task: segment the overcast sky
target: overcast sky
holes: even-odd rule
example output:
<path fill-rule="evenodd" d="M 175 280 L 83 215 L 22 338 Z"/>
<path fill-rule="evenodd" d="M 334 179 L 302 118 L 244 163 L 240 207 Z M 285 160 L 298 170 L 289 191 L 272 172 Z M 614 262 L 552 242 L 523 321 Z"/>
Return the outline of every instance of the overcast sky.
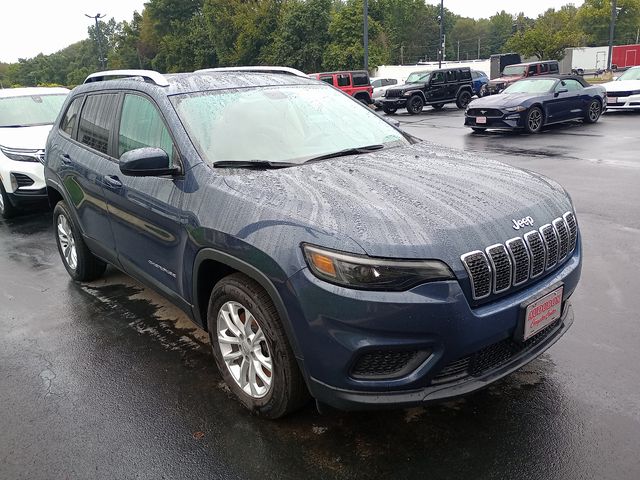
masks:
<path fill-rule="evenodd" d="M 14 62 L 21 58 L 29 58 L 41 53 L 50 54 L 87 37 L 87 28 L 93 20 L 86 18 L 84 14 L 94 15 L 98 13 L 107 14 L 107 19 L 113 17 L 117 20 L 130 20 L 134 10 L 142 11 L 145 0 L 2 0 L 0 19 L 0 62 Z M 456 14 L 478 18 L 487 17 L 503 9 L 512 14 L 523 12 L 528 16 L 534 17 L 551 7 L 558 8 L 572 0 L 492 0 L 445 0 L 445 6 Z M 573 0 L 574 5 L 580 5 L 583 0 Z M 428 3 L 437 4 L 439 0 L 427 0 Z"/>

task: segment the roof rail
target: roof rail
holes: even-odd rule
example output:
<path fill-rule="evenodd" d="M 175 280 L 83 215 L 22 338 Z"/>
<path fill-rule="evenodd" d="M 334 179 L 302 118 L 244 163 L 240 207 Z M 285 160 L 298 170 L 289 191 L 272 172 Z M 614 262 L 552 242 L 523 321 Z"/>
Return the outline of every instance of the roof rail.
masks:
<path fill-rule="evenodd" d="M 132 69 L 128 70 L 114 70 L 98 72 L 91 74 L 85 79 L 84 84 L 106 80 L 112 77 L 121 78 L 140 78 L 145 81 L 149 81 L 159 86 L 169 86 L 169 83 L 163 75 L 155 71 L 149 70 L 141 70 Z"/>
<path fill-rule="evenodd" d="M 306 78 L 307 76 L 304 72 L 290 67 L 274 66 L 238 66 L 234 67 L 223 67 L 211 68 L 196 70 L 195 73 L 224 72 L 250 72 L 265 73 L 288 74 Z"/>

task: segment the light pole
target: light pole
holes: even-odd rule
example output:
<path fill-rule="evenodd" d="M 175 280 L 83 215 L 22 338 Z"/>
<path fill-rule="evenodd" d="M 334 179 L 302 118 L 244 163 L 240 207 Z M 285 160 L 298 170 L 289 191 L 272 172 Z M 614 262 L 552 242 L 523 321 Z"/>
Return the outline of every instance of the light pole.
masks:
<path fill-rule="evenodd" d="M 444 55 L 444 13 L 443 0 L 441 0 L 440 3 L 439 28 L 440 26 L 439 39 L 439 54 L 438 56 L 439 68 L 441 68 Z"/>
<path fill-rule="evenodd" d="M 96 39 L 98 50 L 99 59 L 101 66 L 104 71 L 105 67 L 105 60 L 104 56 L 102 52 L 102 47 L 100 37 L 100 33 L 99 24 L 98 20 L 105 17 L 106 15 L 97 13 L 95 16 L 93 16 L 86 14 L 84 15 L 88 18 L 95 19 L 96 35 Z"/>
<path fill-rule="evenodd" d="M 369 50 L 368 27 L 368 0 L 364 0 L 364 17 L 363 21 L 364 27 L 364 68 L 368 73 L 369 55 Z"/>
<path fill-rule="evenodd" d="M 614 41 L 615 26 L 617 19 L 619 13 L 622 8 L 617 8 L 617 0 L 611 0 L 611 11 L 610 30 L 609 35 L 608 58 L 608 70 L 611 70 L 612 66 L 613 43 Z"/>

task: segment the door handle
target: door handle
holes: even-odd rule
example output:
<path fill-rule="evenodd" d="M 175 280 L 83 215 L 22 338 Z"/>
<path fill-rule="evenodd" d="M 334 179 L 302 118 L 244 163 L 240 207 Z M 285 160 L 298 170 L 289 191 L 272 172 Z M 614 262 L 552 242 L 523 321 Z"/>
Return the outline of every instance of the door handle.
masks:
<path fill-rule="evenodd" d="M 120 188 L 124 185 L 122 183 L 117 176 L 105 176 L 103 180 L 104 184 L 108 187 L 115 188 Z"/>
<path fill-rule="evenodd" d="M 69 155 L 65 153 L 63 153 L 59 155 L 59 157 L 62 163 L 66 165 L 70 163 L 71 163 L 71 159 Z"/>

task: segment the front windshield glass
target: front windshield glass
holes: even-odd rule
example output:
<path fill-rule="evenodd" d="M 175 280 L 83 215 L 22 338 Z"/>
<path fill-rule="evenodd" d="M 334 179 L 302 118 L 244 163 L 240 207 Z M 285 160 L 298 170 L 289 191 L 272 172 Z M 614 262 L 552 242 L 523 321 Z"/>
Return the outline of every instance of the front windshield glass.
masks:
<path fill-rule="evenodd" d="M 0 98 L 0 127 L 27 126 L 47 125 L 53 124 L 66 98 L 67 94 L 49 94 L 47 95 L 37 95 Z"/>
<path fill-rule="evenodd" d="M 410 74 L 406 81 L 406 83 L 418 83 L 423 82 L 425 83 L 429 81 L 430 73 L 432 72 L 415 72 Z"/>
<path fill-rule="evenodd" d="M 551 91 L 557 81 L 554 79 L 537 79 L 533 80 L 521 80 L 516 82 L 504 90 L 502 94 L 527 93 L 543 93 Z"/>
<path fill-rule="evenodd" d="M 513 66 L 507 66 L 503 71 L 503 75 L 506 76 L 520 76 L 524 75 L 526 68 L 525 66 L 511 65 Z"/>
<path fill-rule="evenodd" d="M 618 81 L 629 80 L 640 80 L 640 68 L 636 68 L 625 71 L 618 79 Z"/>
<path fill-rule="evenodd" d="M 332 88 L 322 85 L 295 85 L 222 90 L 193 93 L 173 97 L 172 101 L 180 118 L 201 156 L 209 163 L 232 161 L 243 162 L 257 161 L 301 163 L 312 158 L 348 149 L 377 145 L 388 147 L 408 145 L 408 141 L 401 133 L 364 106 Z"/>

